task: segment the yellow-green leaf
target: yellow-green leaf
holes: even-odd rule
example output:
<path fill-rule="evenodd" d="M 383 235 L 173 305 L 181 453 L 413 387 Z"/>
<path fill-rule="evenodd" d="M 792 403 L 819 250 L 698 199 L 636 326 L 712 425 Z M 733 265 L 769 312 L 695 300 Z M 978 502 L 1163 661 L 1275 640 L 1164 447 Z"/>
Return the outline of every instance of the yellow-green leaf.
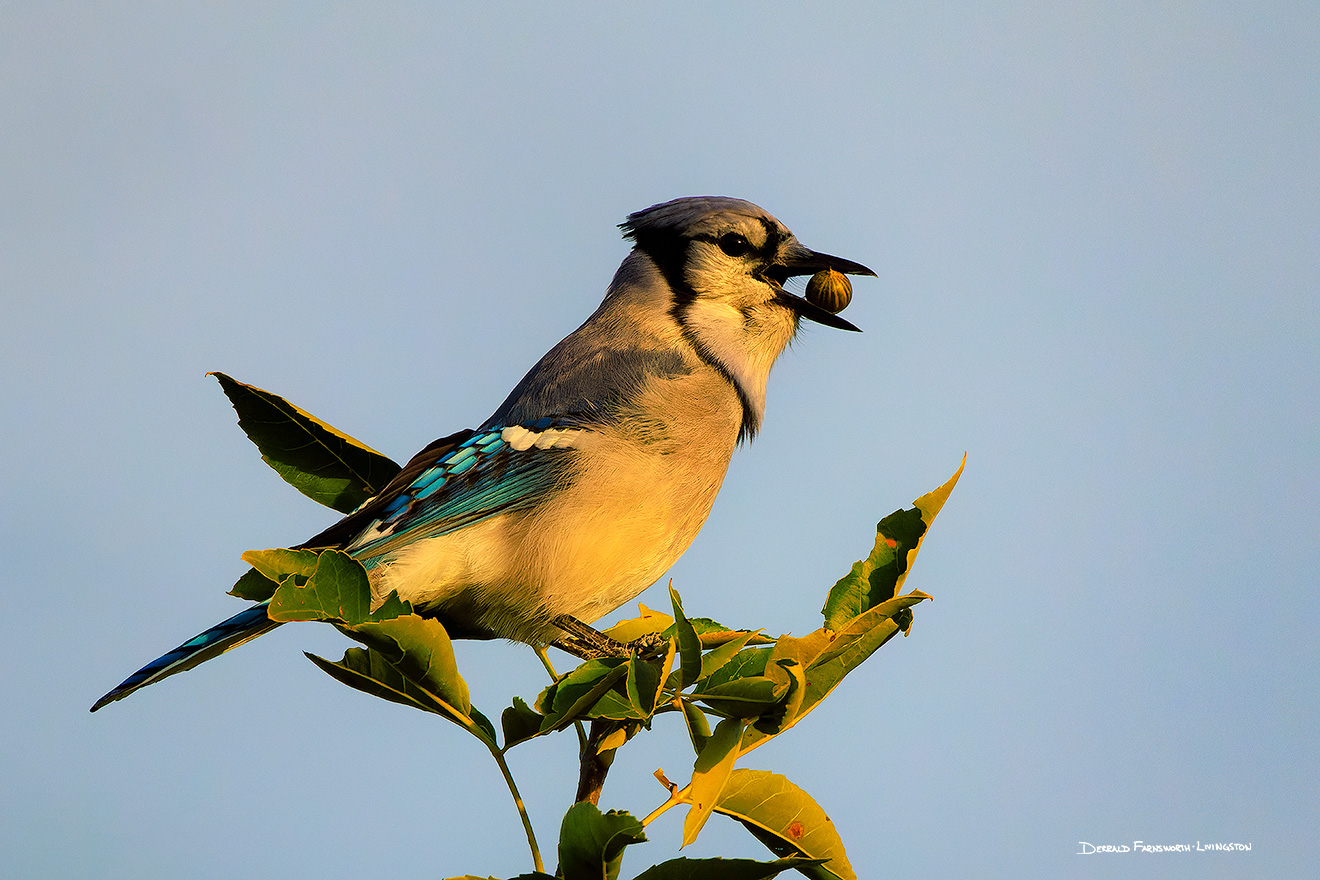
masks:
<path fill-rule="evenodd" d="M 241 558 L 253 567 L 256 572 L 277 584 L 283 581 L 291 574 L 306 578 L 314 574 L 318 561 L 318 553 L 312 550 L 300 549 L 275 548 L 264 550 L 250 550 L 243 553 Z"/>
<path fill-rule="evenodd" d="M 773 735 L 792 725 L 798 716 L 805 696 L 806 684 L 803 665 L 793 659 L 781 659 L 767 666 L 768 677 L 776 681 L 782 681 L 787 688 L 773 708 L 760 714 L 754 722 L 755 729 L 764 733 Z"/>
<path fill-rule="evenodd" d="M 965 465 L 965 455 L 963 462 L 953 476 L 941 487 L 918 498 L 912 508 L 895 511 L 880 521 L 873 549 L 867 559 L 855 563 L 850 572 L 837 582 L 830 591 L 823 610 L 826 630 L 836 631 L 852 619 L 878 604 L 898 595 L 930 525 L 959 479 Z"/>
<path fill-rule="evenodd" d="M 717 713 L 732 717 L 753 718 L 773 710 L 781 704 L 790 686 L 789 681 L 762 675 L 748 675 L 715 685 L 704 686 L 692 694 Z"/>
<path fill-rule="evenodd" d="M 693 703 L 685 700 L 681 703 L 686 724 L 695 752 L 699 754 L 711 735 L 711 730 L 705 713 Z"/>
<path fill-rule="evenodd" d="M 378 651 L 361 648 L 349 648 L 340 662 L 330 661 L 310 653 L 305 654 L 314 664 L 342 683 L 374 696 L 424 711 L 437 714 L 457 724 L 492 747 L 496 746 L 495 730 L 487 718 L 473 708 L 465 712 L 415 683 L 405 676 Z"/>
<path fill-rule="evenodd" d="M 621 658 L 607 658 L 587 661 L 564 675 L 559 681 L 545 689 L 538 698 L 536 708 L 545 715 L 542 725 L 542 731 L 560 729 L 583 717 L 594 709 L 604 696 L 618 683 L 626 677 L 628 670 L 627 661 Z"/>
<path fill-rule="evenodd" d="M 761 639 L 759 632 L 741 631 L 726 631 L 713 637 L 714 647 L 706 644 L 706 636 L 701 637 L 703 649 L 711 648 L 701 656 L 701 670 L 695 682 L 701 682 L 716 674 L 734 659 L 737 654 L 752 641 Z M 679 690 L 683 685 L 680 672 L 677 670 L 667 678 L 665 686 L 673 690 Z M 694 682 L 686 682 L 690 685 Z"/>
<path fill-rule="evenodd" d="M 645 636 L 662 632 L 674 624 L 673 618 L 639 603 L 638 607 L 639 613 L 638 617 L 620 621 L 601 633 L 612 639 L 626 644 Z"/>
<path fill-rule="evenodd" d="M 280 581 L 269 597 L 268 615 L 276 621 L 327 621 L 352 626 L 371 621 L 387 620 L 412 613 L 410 604 L 400 599 L 393 591 L 377 609 L 373 611 L 369 579 L 361 563 L 339 550 L 301 550 L 275 549 L 245 552 L 243 558 L 255 567 L 236 587 L 248 582 Z"/>
<path fill-rule="evenodd" d="M 677 641 L 680 665 L 677 671 L 680 682 L 676 688 L 681 689 L 694 683 L 700 678 L 702 667 L 702 649 L 700 639 L 692 624 L 684 614 L 680 597 L 677 591 L 671 585 L 669 592 L 673 608 L 675 636 Z"/>
<path fill-rule="evenodd" d="M 824 863 L 799 870 L 814 880 L 856 880 L 856 875 L 848 860 L 841 840 L 834 825 L 821 807 L 805 792 L 783 776 L 772 772 L 739 768 L 733 771 L 714 810 L 740 821 L 777 856 L 804 856 L 814 859 L 828 859 Z"/>
<path fill-rule="evenodd" d="M 444 627 L 438 620 L 411 615 L 344 628 L 344 632 L 379 652 L 405 676 L 419 686 L 453 706 L 463 715 L 470 715 L 471 707 L 468 687 L 458 671 L 450 640 Z"/>
<path fill-rule="evenodd" d="M 728 718 L 719 723 L 696 758 L 689 793 L 691 806 L 684 822 L 682 846 L 686 846 L 695 840 L 721 796 L 739 753 L 738 748 L 746 722 L 742 719 Z"/>
<path fill-rule="evenodd" d="M 703 858 L 699 859 L 677 858 L 652 866 L 633 880 L 770 880 L 784 872 L 795 869 L 801 870 L 816 863 L 812 860 L 797 858 L 778 859 L 769 863 L 750 859 L 726 858 Z"/>
<path fill-rule="evenodd" d="M 746 732 L 742 746 L 744 752 L 793 726 L 817 706 L 839 683 L 851 671 L 901 630 L 896 618 L 909 614 L 911 606 L 931 597 L 915 591 L 882 603 L 850 621 L 837 633 L 813 633 L 801 639 L 791 639 L 776 663 L 789 659 L 811 657 L 803 673 L 805 683 L 797 709 L 773 733 L 750 727 Z"/>
<path fill-rule="evenodd" d="M 629 703 L 636 713 L 633 717 L 639 720 L 648 719 L 654 713 L 661 696 L 662 676 L 664 671 L 660 663 L 669 661 L 667 657 L 651 661 L 635 655 L 629 659 L 629 670 L 626 677 L 626 691 Z"/>

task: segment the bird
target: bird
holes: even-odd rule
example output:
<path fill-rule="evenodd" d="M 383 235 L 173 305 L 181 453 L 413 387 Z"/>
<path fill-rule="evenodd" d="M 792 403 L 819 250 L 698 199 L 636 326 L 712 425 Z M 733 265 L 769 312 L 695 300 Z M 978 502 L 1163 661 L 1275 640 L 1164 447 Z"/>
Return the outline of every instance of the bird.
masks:
<path fill-rule="evenodd" d="M 395 591 L 418 614 L 441 620 L 453 638 L 500 638 L 541 646 L 557 644 L 586 657 L 618 646 L 589 626 L 656 582 L 691 544 L 709 514 L 736 447 L 753 439 L 763 422 L 768 374 L 805 320 L 853 332 L 857 326 L 783 287 L 788 278 L 829 270 L 855 275 L 876 275 L 860 263 L 808 249 L 774 216 L 751 202 L 720 195 L 669 200 L 629 215 L 618 227 L 632 244 L 595 312 L 537 362 L 482 425 L 443 437 L 424 448 L 376 495 L 298 548 L 343 550 L 364 565 L 377 605 Z M 260 602 L 196 636 L 136 672 L 96 702 L 92 711 L 249 641 L 278 626 Z"/>

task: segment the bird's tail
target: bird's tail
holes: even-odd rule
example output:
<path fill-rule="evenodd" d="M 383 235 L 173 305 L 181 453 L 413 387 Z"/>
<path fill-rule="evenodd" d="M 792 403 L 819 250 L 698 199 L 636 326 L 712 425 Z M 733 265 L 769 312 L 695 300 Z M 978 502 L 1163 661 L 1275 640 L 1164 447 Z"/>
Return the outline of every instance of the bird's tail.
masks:
<path fill-rule="evenodd" d="M 174 674 L 185 671 L 261 635 L 281 624 L 267 617 L 267 602 L 261 602 L 212 627 L 138 670 L 91 706 L 92 713 L 112 702 L 122 699 L 138 689 Z"/>

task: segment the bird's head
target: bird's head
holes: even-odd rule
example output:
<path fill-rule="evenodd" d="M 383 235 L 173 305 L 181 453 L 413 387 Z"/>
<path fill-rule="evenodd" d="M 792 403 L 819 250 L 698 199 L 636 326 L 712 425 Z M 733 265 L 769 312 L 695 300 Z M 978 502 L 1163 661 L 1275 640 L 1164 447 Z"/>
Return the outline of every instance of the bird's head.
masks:
<path fill-rule="evenodd" d="M 704 360 L 725 374 L 738 389 L 746 414 L 742 436 L 750 437 L 759 425 L 764 406 L 765 386 L 771 366 L 794 336 L 802 318 L 836 328 L 858 330 L 853 324 L 817 305 L 784 289 L 786 279 L 830 269 L 846 274 L 875 275 L 873 271 L 858 263 L 814 251 L 800 244 L 790 230 L 768 212 L 747 201 L 725 197 L 687 197 L 656 205 L 630 215 L 620 227 L 639 253 L 650 260 L 668 285 L 670 317 Z"/>
<path fill-rule="evenodd" d="M 631 214 L 619 228 L 652 258 L 674 291 L 676 312 L 720 309 L 749 318 L 758 311 L 768 314 L 767 306 L 793 319 L 803 318 L 840 329 L 859 330 L 852 323 L 782 288 L 786 279 L 830 269 L 846 274 L 875 276 L 875 272 L 859 263 L 812 250 L 800 244 L 792 232 L 767 211 L 742 199 L 709 196 L 680 198 Z"/>

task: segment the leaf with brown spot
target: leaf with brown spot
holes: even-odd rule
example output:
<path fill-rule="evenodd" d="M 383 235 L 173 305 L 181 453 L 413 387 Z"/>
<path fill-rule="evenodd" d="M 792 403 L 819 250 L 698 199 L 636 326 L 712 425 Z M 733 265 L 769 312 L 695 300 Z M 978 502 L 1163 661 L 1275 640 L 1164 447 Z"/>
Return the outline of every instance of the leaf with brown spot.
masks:
<path fill-rule="evenodd" d="M 867 559 L 855 563 L 849 573 L 839 580 L 830 591 L 822 611 L 826 630 L 836 631 L 874 606 L 898 595 L 929 527 L 961 476 L 966 456 L 953 476 L 940 487 L 916 499 L 912 508 L 899 510 L 883 518 L 878 525 L 874 546 Z"/>
<path fill-rule="evenodd" d="M 856 880 L 856 874 L 849 863 L 841 840 L 832 822 L 821 807 L 805 792 L 783 776 L 772 772 L 736 768 L 731 774 L 714 809 L 739 821 L 776 855 L 782 857 L 803 856 L 814 859 L 828 859 L 824 863 L 798 868 L 802 873 L 814 880 Z"/>

